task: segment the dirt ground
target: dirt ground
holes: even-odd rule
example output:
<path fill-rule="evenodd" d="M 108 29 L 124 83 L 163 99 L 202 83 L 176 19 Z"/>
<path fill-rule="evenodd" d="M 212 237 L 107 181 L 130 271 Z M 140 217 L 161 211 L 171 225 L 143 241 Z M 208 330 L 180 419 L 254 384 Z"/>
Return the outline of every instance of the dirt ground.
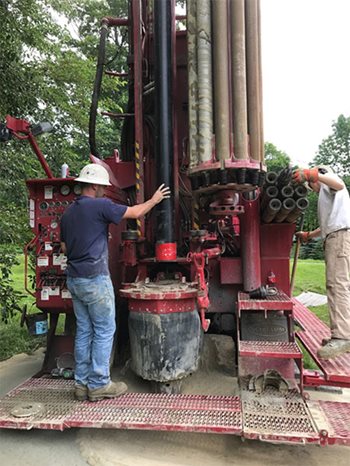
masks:
<path fill-rule="evenodd" d="M 127 431 L 91 429 L 73 429 L 62 432 L 33 430 L 29 431 L 18 431 L 4 430 L 0 431 L 0 463 L 9 466 L 47 466 L 53 464 L 59 466 L 168 466 L 224 466 L 228 465 L 251 466 L 271 465 L 298 466 L 349 466 L 350 448 L 337 446 L 324 448 L 313 446 L 274 445 L 256 441 L 242 441 L 240 437 L 225 435 L 138 431 Z M 184 393 L 233 394 L 237 392 L 237 385 L 231 369 L 233 361 L 227 358 L 227 354 L 231 354 L 228 340 L 220 341 L 213 339 L 206 348 L 205 363 L 199 373 L 195 374 L 184 382 L 183 389 Z M 40 369 L 42 358 L 42 351 L 38 351 L 33 355 L 18 355 L 0 364 L 0 397 Z M 120 377 L 129 384 L 130 391 L 147 391 L 148 387 L 147 383 L 141 381 L 127 369 L 119 373 L 114 373 L 114 377 Z M 323 397 L 350 401 L 350 392 L 346 391 L 342 397 L 338 394 L 322 394 Z"/>

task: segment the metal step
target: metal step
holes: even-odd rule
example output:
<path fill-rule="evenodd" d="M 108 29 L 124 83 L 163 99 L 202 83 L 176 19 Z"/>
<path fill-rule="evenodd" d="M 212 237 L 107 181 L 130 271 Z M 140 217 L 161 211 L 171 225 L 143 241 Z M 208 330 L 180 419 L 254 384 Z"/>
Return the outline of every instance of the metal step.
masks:
<path fill-rule="evenodd" d="M 284 293 L 280 291 L 275 296 L 269 296 L 265 299 L 254 299 L 250 298 L 248 293 L 240 292 L 238 294 L 238 308 L 239 314 L 243 310 L 260 310 L 265 311 L 273 310 L 277 310 L 293 311 L 293 303 L 289 297 Z"/>
<path fill-rule="evenodd" d="M 267 358 L 277 358 L 300 359 L 302 358 L 302 354 L 296 342 L 268 341 L 239 341 L 238 347 L 239 349 L 239 356 L 245 356 Z"/>
<path fill-rule="evenodd" d="M 335 385 L 338 383 L 345 387 L 350 387 L 350 353 L 340 356 L 333 360 L 329 360 L 319 359 L 317 356 L 317 351 L 321 344 L 323 338 L 330 338 L 330 330 L 327 325 L 318 319 L 316 315 L 294 298 L 293 300 L 294 306 L 294 318 L 301 328 L 296 334 L 298 338 L 305 347 L 321 370 L 323 372 L 326 382 L 331 382 Z M 321 385 L 322 380 L 320 380 Z"/>
<path fill-rule="evenodd" d="M 320 435 L 306 404 L 297 390 L 290 390 L 287 394 L 283 394 L 272 388 L 268 388 L 260 395 L 246 389 L 241 391 L 243 419 L 243 437 L 251 439 L 257 439 L 266 441 L 288 443 L 299 443 L 303 444 L 310 443 L 320 444 Z"/>

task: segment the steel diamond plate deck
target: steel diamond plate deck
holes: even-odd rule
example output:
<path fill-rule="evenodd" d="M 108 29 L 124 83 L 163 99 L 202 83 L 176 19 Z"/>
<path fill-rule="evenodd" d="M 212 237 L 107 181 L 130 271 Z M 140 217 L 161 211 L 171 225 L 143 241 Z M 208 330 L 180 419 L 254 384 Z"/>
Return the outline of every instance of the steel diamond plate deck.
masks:
<path fill-rule="evenodd" d="M 247 438 L 263 440 L 273 442 L 312 443 L 320 443 L 319 433 L 313 421 L 310 413 L 304 401 L 296 390 L 291 390 L 286 394 L 282 394 L 272 388 L 267 388 L 260 396 L 254 392 L 246 390 L 242 390 L 243 431 L 243 436 Z"/>
<path fill-rule="evenodd" d="M 242 397 L 201 395 L 178 395 L 135 393 L 130 393 L 117 398 L 93 403 L 75 401 L 74 396 L 74 382 L 44 378 L 32 378 L 10 392 L 0 400 L 0 428 L 27 429 L 31 428 L 62 430 L 73 427 L 158 430 L 219 433 L 240 435 L 247 438 L 264 440 L 269 442 L 334 444 L 350 445 L 350 403 L 310 401 L 306 404 L 296 390 L 290 390 L 285 396 L 272 388 L 265 390 L 261 396 L 247 390 L 242 390 Z M 16 413 L 25 417 L 17 417 L 12 414 L 15 408 Z"/>
<path fill-rule="evenodd" d="M 294 305 L 294 317 L 303 330 L 297 331 L 297 336 L 325 375 L 326 381 L 335 382 L 339 382 L 350 385 L 350 353 L 340 356 L 333 360 L 325 360 L 317 358 L 317 349 L 321 346 L 322 338 L 330 338 L 330 329 L 311 312 L 310 310 L 295 299 L 293 299 Z"/>
<path fill-rule="evenodd" d="M 191 395 L 177 395 L 130 393 L 117 398 L 93 403 L 88 401 L 82 402 L 74 400 L 74 381 L 70 381 L 32 378 L 8 393 L 0 402 L 0 427 L 4 428 L 27 429 L 33 428 L 62 430 L 66 428 L 75 427 L 114 428 L 204 432 L 242 434 L 242 422 L 240 398 L 231 396 Z M 43 406 L 39 413 L 28 417 L 20 418 L 11 414 L 14 408 L 25 408 L 29 410 L 33 405 L 39 403 Z"/>

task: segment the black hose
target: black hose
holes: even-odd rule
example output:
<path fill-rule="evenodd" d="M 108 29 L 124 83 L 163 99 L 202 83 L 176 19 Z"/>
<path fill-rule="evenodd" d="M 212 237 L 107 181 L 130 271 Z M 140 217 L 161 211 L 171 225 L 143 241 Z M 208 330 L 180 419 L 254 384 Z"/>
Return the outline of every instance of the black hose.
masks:
<path fill-rule="evenodd" d="M 96 124 L 98 103 L 100 95 L 102 81 L 104 68 L 105 54 L 105 50 L 106 40 L 108 32 L 108 25 L 105 23 L 103 23 L 100 32 L 100 40 L 98 52 L 98 57 L 93 92 L 92 96 L 92 100 L 90 108 L 89 127 L 89 137 L 90 153 L 100 158 L 97 148 L 96 143 Z"/>

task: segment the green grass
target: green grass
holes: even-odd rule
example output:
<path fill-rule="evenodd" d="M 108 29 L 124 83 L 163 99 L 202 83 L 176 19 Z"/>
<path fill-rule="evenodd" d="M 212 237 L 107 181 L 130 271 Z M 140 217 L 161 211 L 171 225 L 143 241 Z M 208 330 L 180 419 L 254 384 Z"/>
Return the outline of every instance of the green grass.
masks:
<path fill-rule="evenodd" d="M 21 314 L 17 312 L 12 319 L 11 318 L 7 324 L 0 320 L 0 361 L 7 359 L 15 354 L 22 353 L 31 353 L 45 344 L 45 337 L 34 337 L 29 334 L 26 326 L 20 327 Z M 29 313 L 39 312 L 35 305 L 35 298 L 27 294 L 24 287 L 24 255 L 19 255 L 20 264 L 13 267 L 12 272 L 13 285 L 14 289 L 26 295 L 20 302 L 21 307 L 26 304 L 28 308 Z"/>
<path fill-rule="evenodd" d="M 317 260 L 299 260 L 297 264 L 296 279 L 295 278 L 294 296 L 298 296 L 302 292 L 310 291 L 322 294 L 326 294 L 325 281 L 325 265 L 323 261 Z"/>

